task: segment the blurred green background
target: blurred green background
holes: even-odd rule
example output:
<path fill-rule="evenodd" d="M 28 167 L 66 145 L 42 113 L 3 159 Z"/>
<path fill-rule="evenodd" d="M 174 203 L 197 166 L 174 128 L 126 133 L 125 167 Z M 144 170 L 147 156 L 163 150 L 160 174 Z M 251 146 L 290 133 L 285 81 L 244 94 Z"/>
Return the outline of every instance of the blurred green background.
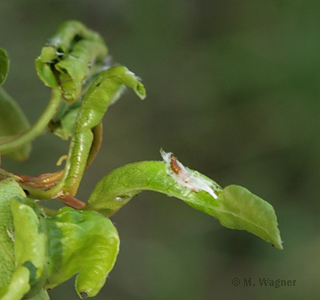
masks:
<path fill-rule="evenodd" d="M 118 228 L 122 244 L 118 260 L 103 289 L 95 299 L 152 300 L 264 299 L 319 299 L 320 252 L 319 185 L 320 161 L 319 119 L 320 109 L 320 1 L 284 0 L 164 0 L 160 1 L 142 0 L 123 1 L 119 0 L 46 0 L 38 1 L 1 0 L 0 5 L 0 46 L 7 50 L 11 59 L 11 67 L 5 88 L 19 103 L 33 124 L 48 103 L 49 92 L 35 75 L 34 61 L 46 41 L 64 20 L 77 19 L 98 32 L 105 38 L 114 59 L 132 70 L 143 79 L 149 95 L 145 101 L 138 101 L 131 91 L 127 92 L 117 104 L 109 109 L 104 122 L 104 141 L 100 154 L 86 174 L 78 194 L 80 199 L 86 200 L 100 178 L 115 168 L 131 162 L 146 160 L 160 160 L 159 148 L 174 152 L 184 164 L 205 174 L 223 186 L 235 183 L 246 187 L 272 204 L 276 210 L 285 250 L 281 251 L 247 232 L 225 229 L 218 221 L 191 208 L 178 200 L 150 192 L 138 195 L 124 208 L 112 218 Z M 69 144 L 47 133 L 34 140 L 32 157 L 22 164 L 3 159 L 3 168 L 19 173 L 33 175 L 56 170 L 55 163 L 67 150 Z M 73 287 L 73 279 L 49 292 L 53 299 L 78 299 Z M 296 280 L 295 287 L 259 287 L 259 278 Z M 244 278 L 251 279 L 255 286 L 244 286 Z M 232 278 L 240 278 L 240 286 L 232 285 Z"/>

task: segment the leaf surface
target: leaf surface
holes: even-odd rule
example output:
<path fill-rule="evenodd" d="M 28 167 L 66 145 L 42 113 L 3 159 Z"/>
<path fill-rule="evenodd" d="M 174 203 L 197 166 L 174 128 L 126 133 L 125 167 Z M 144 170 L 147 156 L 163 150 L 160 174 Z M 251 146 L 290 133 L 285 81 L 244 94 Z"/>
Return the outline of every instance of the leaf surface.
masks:
<path fill-rule="evenodd" d="M 25 203 L 31 203 L 36 207 L 35 203 L 25 198 L 25 194 L 16 182 L 10 179 L 6 179 L 0 183 L 1 222 L 3 222 L 2 231 L 0 235 L 3 245 L 5 241 L 7 245 L 5 253 L 1 253 L 2 258 L 1 269 L 1 287 L 0 291 L 1 299 L 15 300 L 19 300 L 24 296 L 31 297 L 39 292 L 44 284 L 45 275 L 46 247 L 46 235 L 38 229 L 41 229 L 39 216 L 35 213 L 34 209 Z M 11 262 L 10 270 L 5 262 Z"/>
<path fill-rule="evenodd" d="M 273 244 L 280 249 L 282 249 L 280 235 L 277 225 L 277 219 L 272 206 L 260 198 L 254 195 L 246 189 L 239 186 L 229 186 L 222 190 L 215 182 L 200 174 L 206 181 L 211 182 L 215 192 L 218 195 L 217 200 L 204 190 L 197 192 L 192 189 L 183 186 L 166 172 L 166 166 L 165 162 L 150 161 L 127 164 L 126 165 L 113 171 L 106 176 L 99 182 L 90 196 L 87 206 L 83 209 L 95 210 L 109 217 L 123 206 L 135 195 L 145 190 L 149 190 L 158 192 L 181 199 L 190 206 L 196 209 L 204 212 L 218 219 L 223 226 L 234 229 L 246 230 Z"/>
<path fill-rule="evenodd" d="M 53 288 L 77 274 L 76 283 L 76 289 L 79 295 L 95 296 L 104 284 L 109 273 L 113 267 L 119 250 L 119 239 L 117 231 L 110 220 L 95 212 L 89 211 L 83 212 L 67 207 L 63 208 L 53 217 L 45 216 L 35 202 L 27 199 L 18 184 L 9 178 L 0 182 L 0 226 L 0 236 L 1 240 L 0 249 L 1 260 L 0 269 L 0 299 L 20 300 L 23 296 L 27 299 L 42 300 L 49 299 L 44 289 Z"/>
<path fill-rule="evenodd" d="M 113 267 L 119 250 L 119 238 L 116 230 L 110 220 L 95 212 L 89 211 L 84 212 L 78 211 L 68 207 L 65 207 L 58 212 L 56 216 L 47 219 L 48 230 L 50 238 L 49 243 L 49 275 L 47 287 L 52 288 L 67 280 L 79 272 L 76 281 L 76 289 L 79 295 L 87 295 L 91 297 L 96 295 L 105 283 L 107 276 Z"/>
<path fill-rule="evenodd" d="M 47 259 L 46 255 L 47 239 L 45 228 L 44 220 L 41 216 L 40 210 L 34 202 L 26 198 L 22 198 L 17 200 L 13 198 L 11 203 L 11 207 L 13 215 L 14 224 L 15 240 L 14 244 L 15 248 L 16 270 L 23 268 L 27 268 L 30 274 L 29 283 L 31 289 L 27 294 L 30 298 L 40 292 L 44 285 L 46 278 L 46 265 Z"/>
<path fill-rule="evenodd" d="M 12 179 L 7 179 L 0 182 L 0 262 L 1 260 L 0 269 L 0 289 L 8 285 L 10 281 L 11 276 L 15 268 L 14 239 L 14 231 L 13 218 L 11 210 L 11 197 L 24 197 L 25 195 L 20 187 L 17 182 Z"/>

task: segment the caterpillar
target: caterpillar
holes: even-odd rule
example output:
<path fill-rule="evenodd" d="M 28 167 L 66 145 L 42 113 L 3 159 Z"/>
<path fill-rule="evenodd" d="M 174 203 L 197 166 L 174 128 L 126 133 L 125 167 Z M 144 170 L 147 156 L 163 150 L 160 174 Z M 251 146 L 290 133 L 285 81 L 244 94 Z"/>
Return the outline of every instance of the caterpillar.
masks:
<path fill-rule="evenodd" d="M 163 159 L 166 164 L 166 170 L 167 174 L 171 176 L 177 183 L 186 188 L 194 192 L 205 191 L 209 193 L 213 198 L 218 199 L 218 197 L 214 190 L 214 184 L 208 180 L 202 177 L 198 172 L 190 170 L 183 166 L 183 164 L 170 152 L 166 152 L 161 148 L 160 152 Z"/>

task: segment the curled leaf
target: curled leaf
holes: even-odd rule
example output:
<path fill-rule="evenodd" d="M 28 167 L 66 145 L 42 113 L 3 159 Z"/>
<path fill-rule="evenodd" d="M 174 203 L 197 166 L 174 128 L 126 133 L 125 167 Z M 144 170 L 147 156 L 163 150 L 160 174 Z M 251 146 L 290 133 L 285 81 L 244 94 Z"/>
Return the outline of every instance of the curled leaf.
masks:
<path fill-rule="evenodd" d="M 99 34 L 89 29 L 84 25 L 80 22 L 75 20 L 70 20 L 64 22 L 60 24 L 55 34 L 48 40 L 48 44 L 53 46 L 58 52 L 68 53 L 72 47 L 74 41 L 78 39 L 86 39 L 95 41 L 102 42 L 102 39 Z"/>
<path fill-rule="evenodd" d="M 52 87 L 60 86 L 64 100 L 68 102 L 73 102 L 82 95 L 82 87 L 84 83 L 94 76 L 101 72 L 104 68 L 104 60 L 107 54 L 108 49 L 99 34 L 86 28 L 84 25 L 76 21 L 67 21 L 60 25 L 56 33 L 48 40 L 48 44 L 43 48 L 40 55 L 35 61 L 37 73 L 39 77 L 47 86 Z"/>
<path fill-rule="evenodd" d="M 67 280 L 79 272 L 76 281 L 76 289 L 79 295 L 87 295 L 91 297 L 96 295 L 105 283 L 107 276 L 113 267 L 119 250 L 119 238 L 116 230 L 110 220 L 95 212 L 88 211 L 84 212 L 78 211 L 68 207 L 64 207 L 53 217 L 47 219 L 48 233 L 50 237 L 49 244 L 49 277 L 47 282 L 47 288 L 52 288 Z"/>
<path fill-rule="evenodd" d="M 76 289 L 79 295 L 95 296 L 104 285 L 107 276 L 113 267 L 119 250 L 119 239 L 117 231 L 110 220 L 95 212 L 86 212 L 78 211 L 68 207 L 63 208 L 53 217 L 46 216 L 36 203 L 24 197 L 24 193 L 16 182 L 10 179 L 0 181 L 0 240 L 0 298 L 7 300 L 34 299 L 44 300 L 49 299 L 45 289 L 52 288 L 77 274 Z"/>
<path fill-rule="evenodd" d="M 87 78 L 89 78 L 96 73 L 91 74 L 92 68 L 95 72 L 94 64 L 98 63 L 102 64 L 104 59 L 107 54 L 107 49 L 104 43 L 94 41 L 86 40 L 81 40 L 76 43 L 72 49 L 72 51 L 62 57 L 62 58 L 59 62 L 55 64 L 55 69 L 59 72 L 60 76 L 59 76 L 61 88 L 63 92 L 64 99 L 68 102 L 72 102 L 76 99 L 81 95 L 82 86 Z"/>

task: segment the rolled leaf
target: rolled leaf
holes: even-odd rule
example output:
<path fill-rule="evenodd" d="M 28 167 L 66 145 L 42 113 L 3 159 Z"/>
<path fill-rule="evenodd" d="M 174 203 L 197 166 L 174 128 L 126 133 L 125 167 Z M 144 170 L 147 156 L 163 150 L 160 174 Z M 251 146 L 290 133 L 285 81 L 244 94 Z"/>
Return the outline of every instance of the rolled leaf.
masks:
<path fill-rule="evenodd" d="M 55 69 L 59 71 L 60 76 L 59 76 L 61 88 L 63 92 L 64 99 L 68 102 L 72 102 L 76 99 L 81 95 L 82 86 L 87 78 L 89 78 L 95 74 L 91 72 L 92 68 L 95 72 L 94 63 L 102 63 L 104 58 L 107 54 L 107 49 L 104 43 L 94 41 L 86 40 L 81 40 L 75 44 L 71 52 L 61 58 L 63 59 L 56 64 L 55 65 Z"/>
<path fill-rule="evenodd" d="M 48 44 L 43 48 L 40 55 L 35 61 L 37 73 L 39 77 L 47 86 L 52 87 L 60 86 L 64 100 L 68 102 L 73 102 L 82 95 L 82 85 L 91 78 L 102 71 L 104 67 L 104 60 L 108 51 L 106 46 L 99 34 L 86 28 L 84 25 L 76 21 L 67 21 L 60 25 L 54 36 L 48 40 Z"/>
<path fill-rule="evenodd" d="M 103 41 L 99 34 L 87 28 L 81 22 L 73 20 L 69 20 L 64 22 L 60 24 L 56 32 L 48 41 L 48 45 L 52 45 L 56 50 L 65 53 L 69 53 L 75 40 L 84 39 L 96 41 L 103 42 Z"/>

